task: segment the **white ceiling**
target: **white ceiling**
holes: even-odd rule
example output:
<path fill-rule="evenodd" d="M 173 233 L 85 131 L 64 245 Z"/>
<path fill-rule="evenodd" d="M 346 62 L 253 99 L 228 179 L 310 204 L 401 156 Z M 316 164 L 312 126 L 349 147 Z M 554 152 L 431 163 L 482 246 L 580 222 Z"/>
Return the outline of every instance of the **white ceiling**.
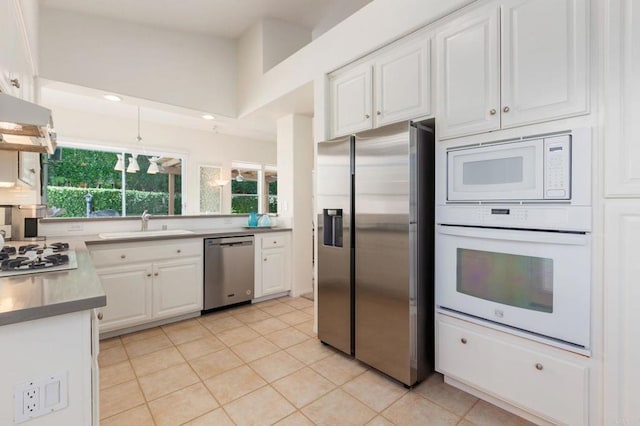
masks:
<path fill-rule="evenodd" d="M 334 26 L 373 0 L 107 0 L 41 0 L 42 6 L 87 14 L 94 15 L 162 28 L 210 35 L 232 39 L 236 39 L 248 28 L 262 17 L 271 17 L 294 23 L 313 31 L 315 36 Z"/>

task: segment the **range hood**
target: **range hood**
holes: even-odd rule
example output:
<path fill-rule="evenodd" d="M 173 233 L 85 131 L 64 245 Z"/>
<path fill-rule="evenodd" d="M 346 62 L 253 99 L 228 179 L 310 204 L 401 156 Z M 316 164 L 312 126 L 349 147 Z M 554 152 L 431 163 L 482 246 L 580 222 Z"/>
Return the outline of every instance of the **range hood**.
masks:
<path fill-rule="evenodd" d="M 38 105 L 0 92 L 0 150 L 24 151 L 46 153 L 53 154 L 56 146 L 56 135 L 53 129 L 53 124 L 50 110 Z"/>

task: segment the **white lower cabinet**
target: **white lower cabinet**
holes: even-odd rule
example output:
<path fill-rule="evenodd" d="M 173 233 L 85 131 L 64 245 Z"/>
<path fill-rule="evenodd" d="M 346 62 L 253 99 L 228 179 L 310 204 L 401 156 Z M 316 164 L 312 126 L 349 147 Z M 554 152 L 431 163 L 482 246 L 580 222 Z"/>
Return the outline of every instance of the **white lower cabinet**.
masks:
<path fill-rule="evenodd" d="M 156 319 L 171 317 L 185 313 L 202 310 L 202 298 L 203 292 L 200 262 L 198 258 L 187 258 L 181 260 L 160 262 L 153 265 L 153 305 L 152 316 Z"/>
<path fill-rule="evenodd" d="M 100 331 L 109 331 L 143 323 L 151 319 L 151 283 L 149 265 L 144 264 L 129 265 L 97 270 L 99 276 L 107 298 L 107 305 L 99 310 L 102 315 L 100 326 Z"/>
<path fill-rule="evenodd" d="M 437 314 L 436 370 L 457 381 L 552 423 L 575 425 L 588 425 L 588 368 L 584 362 L 584 357 L 521 338 L 444 315 Z"/>
<path fill-rule="evenodd" d="M 89 246 L 93 261 L 107 297 L 107 305 L 98 311 L 101 316 L 100 331 L 104 333 L 140 325 L 149 322 L 198 312 L 202 309 L 203 297 L 202 253 L 203 244 L 201 239 L 190 239 L 146 242 L 103 244 Z"/>
<path fill-rule="evenodd" d="M 291 256 L 290 252 L 291 248 L 290 237 L 289 233 L 271 233 L 262 235 L 258 234 L 254 236 L 255 246 L 255 285 L 254 294 L 256 298 L 284 292 L 291 290 L 291 269 L 290 262 Z"/>

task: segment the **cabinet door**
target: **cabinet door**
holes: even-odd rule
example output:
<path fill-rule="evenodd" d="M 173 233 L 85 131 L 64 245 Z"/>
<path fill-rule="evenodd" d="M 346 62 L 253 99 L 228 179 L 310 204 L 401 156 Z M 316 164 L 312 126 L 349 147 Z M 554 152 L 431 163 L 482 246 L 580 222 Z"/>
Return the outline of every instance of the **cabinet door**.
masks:
<path fill-rule="evenodd" d="M 437 105 L 438 131 L 440 138 L 444 138 L 493 130 L 500 128 L 499 69 L 499 41 L 498 37 L 499 11 L 494 8 L 484 8 L 464 16 L 450 23 L 436 36 L 438 56 L 438 82 Z"/>
<path fill-rule="evenodd" d="M 609 21 L 606 26 L 608 30 L 606 37 L 607 43 L 605 51 L 605 107 L 604 111 L 605 145 L 605 188 L 607 196 L 640 196 L 640 121 L 637 116 L 640 109 L 640 41 L 640 8 L 635 0 L 616 0 L 609 2 Z"/>
<path fill-rule="evenodd" d="M 376 59 L 375 73 L 376 121 L 376 126 L 378 126 L 431 114 L 431 99 L 430 44 L 431 40 L 423 36 L 409 42 L 405 45 L 395 47 L 388 53 Z"/>
<path fill-rule="evenodd" d="M 201 262 L 201 258 L 187 258 L 174 261 L 159 262 L 154 264 L 153 269 L 153 318 L 155 319 L 196 312 L 202 310 L 203 292 L 203 280 Z"/>
<path fill-rule="evenodd" d="M 348 71 L 332 76 L 329 83 L 330 89 L 330 100 L 332 137 L 349 134 L 368 129 L 373 128 L 373 119 L 371 114 L 372 102 L 372 68 L 370 63 L 366 63 Z"/>
<path fill-rule="evenodd" d="M 604 328 L 603 333 L 605 337 L 604 358 L 605 420 L 603 424 L 613 424 L 620 423 L 621 419 L 628 419 L 632 424 L 640 418 L 640 406 L 637 399 L 640 394 L 640 370 L 637 363 L 640 358 L 640 333 L 637 325 L 640 321 L 640 286 L 637 281 L 640 274 L 640 262 L 638 262 L 638 243 L 640 239 L 640 200 L 607 200 L 605 208 L 604 247 Z"/>
<path fill-rule="evenodd" d="M 151 319 L 151 266 L 147 264 L 113 268 L 97 271 L 107 298 L 107 305 L 102 310 L 103 318 L 100 324 L 100 331 L 104 332 L 127 327 L 143 323 Z"/>
<path fill-rule="evenodd" d="M 3 37 L 0 41 L 0 88 L 10 95 L 33 101 L 33 77 L 34 72 L 21 14 L 17 0 L 1 0 L 0 23 L 3 27 L 0 33 Z"/>
<path fill-rule="evenodd" d="M 510 0 L 502 6 L 502 127 L 509 127 L 584 113 L 588 110 L 587 63 L 587 21 L 585 0 Z"/>
<path fill-rule="evenodd" d="M 262 271 L 262 295 L 266 295 L 286 291 L 290 289 L 290 286 L 288 282 L 288 277 L 286 269 L 287 265 L 287 258 L 286 251 L 281 248 L 262 250 L 262 263 L 261 267 Z"/>

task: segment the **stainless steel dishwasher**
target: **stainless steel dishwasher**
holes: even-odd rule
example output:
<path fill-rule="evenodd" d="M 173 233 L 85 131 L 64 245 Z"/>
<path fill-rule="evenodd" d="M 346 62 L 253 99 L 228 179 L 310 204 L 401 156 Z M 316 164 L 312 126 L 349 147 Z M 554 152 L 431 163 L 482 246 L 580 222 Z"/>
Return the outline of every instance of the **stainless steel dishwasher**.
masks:
<path fill-rule="evenodd" d="M 254 282 L 254 236 L 210 238 L 204 239 L 204 310 L 207 310 L 251 300 L 253 296 Z"/>

